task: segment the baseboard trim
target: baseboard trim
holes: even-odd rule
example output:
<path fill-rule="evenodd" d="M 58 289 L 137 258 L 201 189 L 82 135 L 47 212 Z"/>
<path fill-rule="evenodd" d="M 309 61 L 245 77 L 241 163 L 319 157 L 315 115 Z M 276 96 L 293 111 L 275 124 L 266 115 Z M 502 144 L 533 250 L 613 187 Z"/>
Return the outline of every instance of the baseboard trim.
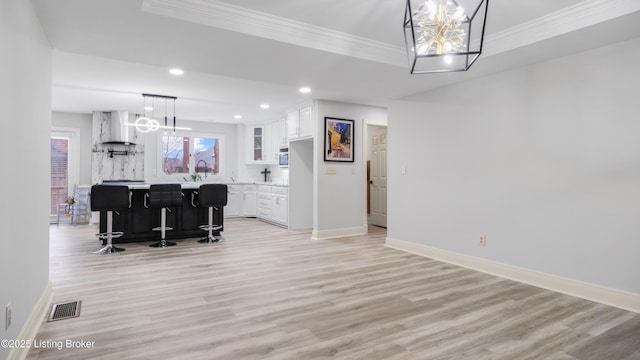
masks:
<path fill-rule="evenodd" d="M 336 238 L 351 236 L 363 235 L 367 234 L 368 228 L 365 224 L 365 226 L 357 227 L 336 229 L 324 230 L 313 230 L 311 236 L 312 240 L 320 240 Z"/>
<path fill-rule="evenodd" d="M 52 283 L 49 281 L 43 291 L 38 301 L 32 310 L 18 337 L 18 340 L 24 340 L 33 341 L 35 338 L 40 328 L 42 323 L 49 311 L 53 298 Z M 30 347 L 14 347 L 9 354 L 7 360 L 22 360 L 26 359 Z"/>
<path fill-rule="evenodd" d="M 640 294 L 609 288 L 598 285 L 518 267 L 458 253 L 431 247 L 422 244 L 386 237 L 385 246 L 395 249 L 419 255 L 508 279 L 573 296 L 611 306 L 640 314 Z"/>

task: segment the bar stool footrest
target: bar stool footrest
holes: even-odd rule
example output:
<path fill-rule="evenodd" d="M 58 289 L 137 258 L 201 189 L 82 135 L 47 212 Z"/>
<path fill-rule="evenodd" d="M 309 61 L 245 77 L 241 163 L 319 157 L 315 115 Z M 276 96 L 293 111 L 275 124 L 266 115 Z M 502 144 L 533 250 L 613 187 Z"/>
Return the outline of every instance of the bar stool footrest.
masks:
<path fill-rule="evenodd" d="M 95 236 L 102 240 L 106 240 L 110 234 L 107 232 L 103 233 L 99 233 Z M 118 238 L 124 235 L 124 233 L 122 232 L 111 232 L 111 235 L 112 239 L 117 238 Z"/>
<path fill-rule="evenodd" d="M 156 228 L 152 228 L 152 231 L 162 231 L 162 227 L 154 227 Z M 174 229 L 171 227 L 165 227 L 166 232 L 167 231 L 172 230 Z"/>
<path fill-rule="evenodd" d="M 215 225 L 203 225 L 199 226 L 200 229 L 206 231 L 212 230 L 213 231 L 217 231 L 222 229 L 224 227 L 221 225 L 217 225 L 213 224 Z"/>

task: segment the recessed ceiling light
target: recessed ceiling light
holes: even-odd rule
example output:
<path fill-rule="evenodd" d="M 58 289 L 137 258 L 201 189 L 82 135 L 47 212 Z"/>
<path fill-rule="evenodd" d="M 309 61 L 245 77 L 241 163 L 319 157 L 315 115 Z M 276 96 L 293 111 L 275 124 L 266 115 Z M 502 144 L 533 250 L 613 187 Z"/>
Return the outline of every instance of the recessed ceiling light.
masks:
<path fill-rule="evenodd" d="M 149 106 L 145 106 L 144 109 L 144 110 L 149 111 L 153 110 L 153 107 Z"/>
<path fill-rule="evenodd" d="M 169 70 L 170 73 L 174 75 L 183 75 L 184 73 L 185 72 L 181 69 L 177 68 L 173 68 Z"/>
<path fill-rule="evenodd" d="M 268 104 L 262 104 L 259 106 L 263 109 L 267 109 L 271 106 Z"/>
<path fill-rule="evenodd" d="M 307 87 L 301 87 L 300 89 L 299 87 L 299 92 L 304 93 L 309 93 L 311 92 L 311 88 Z"/>
<path fill-rule="evenodd" d="M 240 119 L 243 117 L 240 115 L 234 115 L 234 118 L 236 119 Z"/>

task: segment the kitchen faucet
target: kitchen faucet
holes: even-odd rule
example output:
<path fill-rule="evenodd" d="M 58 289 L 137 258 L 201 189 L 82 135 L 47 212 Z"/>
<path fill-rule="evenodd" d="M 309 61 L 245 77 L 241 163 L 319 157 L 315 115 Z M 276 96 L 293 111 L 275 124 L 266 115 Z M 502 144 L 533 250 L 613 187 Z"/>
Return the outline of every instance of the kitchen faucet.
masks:
<path fill-rule="evenodd" d="M 207 165 L 208 165 L 206 161 L 201 159 L 201 160 L 198 161 L 196 165 L 196 173 L 198 173 L 199 166 L 202 161 L 204 164 L 204 176 L 206 180 L 207 176 Z"/>

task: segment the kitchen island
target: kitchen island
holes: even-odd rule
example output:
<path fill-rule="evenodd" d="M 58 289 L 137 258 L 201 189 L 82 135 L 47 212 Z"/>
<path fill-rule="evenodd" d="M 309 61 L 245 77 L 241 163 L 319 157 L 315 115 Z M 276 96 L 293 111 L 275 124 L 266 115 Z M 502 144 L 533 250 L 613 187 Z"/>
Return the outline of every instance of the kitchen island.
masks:
<path fill-rule="evenodd" d="M 127 209 L 113 213 L 113 231 L 122 231 L 124 236 L 113 239 L 113 243 L 156 241 L 160 239 L 160 232 L 151 230 L 160 226 L 160 209 L 155 209 L 148 207 L 148 198 L 149 184 L 120 184 L 115 182 L 110 185 L 127 185 L 131 192 L 131 206 Z M 207 233 L 198 227 L 208 223 L 208 208 L 202 208 L 197 205 L 197 190 L 202 183 L 183 183 L 182 188 L 183 198 L 181 207 L 174 208 L 167 212 L 167 226 L 174 229 L 166 232 L 166 239 L 175 239 L 205 237 Z M 223 226 L 224 208 L 214 209 L 213 223 Z M 100 215 L 100 232 L 106 232 L 106 212 L 102 211 Z M 212 232 L 215 236 L 219 235 L 222 230 Z"/>

